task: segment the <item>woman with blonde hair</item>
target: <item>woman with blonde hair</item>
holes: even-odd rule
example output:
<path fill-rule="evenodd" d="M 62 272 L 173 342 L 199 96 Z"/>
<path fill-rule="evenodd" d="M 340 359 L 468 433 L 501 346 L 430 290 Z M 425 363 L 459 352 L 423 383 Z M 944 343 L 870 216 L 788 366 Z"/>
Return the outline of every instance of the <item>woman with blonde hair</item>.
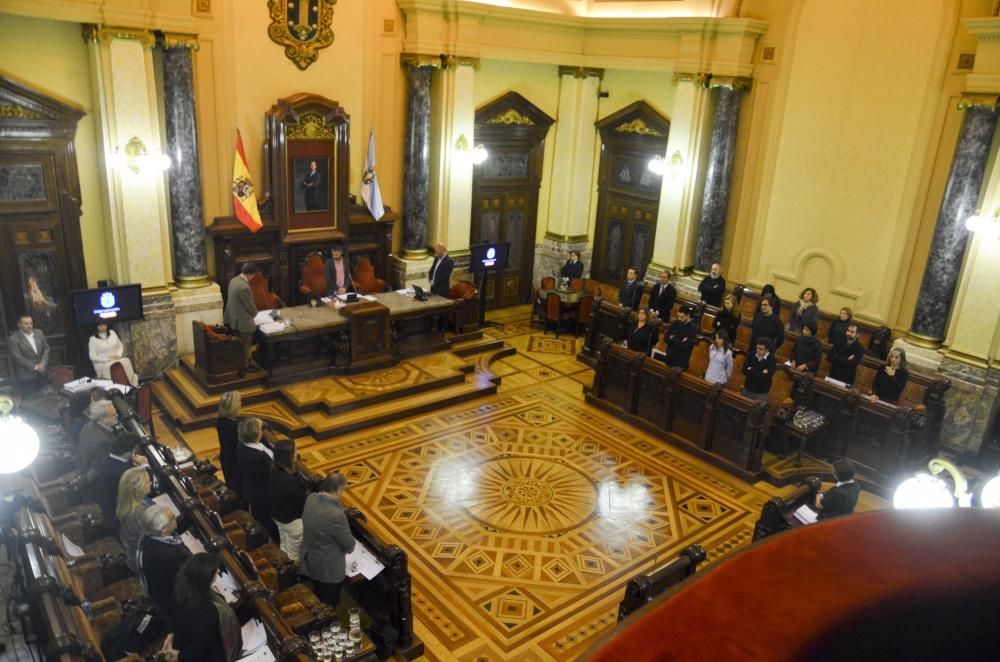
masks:
<path fill-rule="evenodd" d="M 722 305 L 713 322 L 713 329 L 716 334 L 721 330 L 725 330 L 730 344 L 735 343 L 737 333 L 741 320 L 740 312 L 736 298 L 733 294 L 726 294 L 723 298 Z"/>
<path fill-rule="evenodd" d="M 120 526 L 119 537 L 125 556 L 127 566 L 134 572 L 138 572 L 136 555 L 140 539 L 143 533 L 141 518 L 142 513 L 154 503 L 147 496 L 151 489 L 151 479 L 145 467 L 134 467 L 124 472 L 119 482 L 116 509 L 115 514 Z"/>
<path fill-rule="evenodd" d="M 227 487 L 241 494 L 243 489 L 237 450 L 239 444 L 238 433 L 238 421 L 237 416 L 242 405 L 240 392 L 235 390 L 223 393 L 220 399 L 216 426 L 220 450 L 219 461 Z"/>

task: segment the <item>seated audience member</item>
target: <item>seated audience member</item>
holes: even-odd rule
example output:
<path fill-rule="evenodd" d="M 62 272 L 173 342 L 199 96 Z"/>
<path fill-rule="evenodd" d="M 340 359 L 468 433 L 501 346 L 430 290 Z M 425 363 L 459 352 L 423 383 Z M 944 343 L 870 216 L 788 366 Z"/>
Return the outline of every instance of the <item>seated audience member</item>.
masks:
<path fill-rule="evenodd" d="M 579 251 L 571 250 L 569 253 L 569 260 L 565 263 L 560 272 L 560 276 L 570 280 L 582 278 L 584 268 Z"/>
<path fill-rule="evenodd" d="M 279 540 L 280 536 L 273 519 L 270 485 L 270 480 L 273 458 L 273 452 L 261 443 L 262 431 L 262 422 L 258 417 L 241 419 L 238 426 L 238 435 L 240 442 L 238 449 L 238 459 L 242 481 L 241 496 L 248 505 L 251 514 L 265 529 L 273 540 Z"/>
<path fill-rule="evenodd" d="M 635 310 L 639 308 L 644 290 L 643 283 L 638 278 L 636 269 L 630 266 L 627 272 L 627 279 L 619 291 L 619 302 L 621 306 Z"/>
<path fill-rule="evenodd" d="M 774 286 L 770 284 L 766 284 L 761 291 L 760 300 L 755 311 L 755 317 L 760 315 L 762 312 L 761 303 L 766 299 L 770 301 L 773 314 L 780 319 L 781 300 L 777 295 Z"/>
<path fill-rule="evenodd" d="M 143 533 L 141 519 L 143 512 L 154 504 L 148 496 L 151 489 L 151 479 L 146 469 L 142 467 L 132 467 L 123 474 L 118 486 L 118 496 L 115 514 L 119 524 L 119 539 L 124 552 L 127 566 L 134 572 L 138 572 L 136 556 L 140 539 Z"/>
<path fill-rule="evenodd" d="M 631 350 L 640 352 L 649 355 L 652 349 L 656 344 L 658 337 L 658 331 L 656 327 L 650 323 L 648 308 L 640 308 L 636 313 L 636 322 L 630 330 L 627 340 L 627 347 Z"/>
<path fill-rule="evenodd" d="M 812 323 L 814 327 L 818 325 L 819 317 L 818 300 L 818 295 L 813 288 L 807 287 L 802 292 L 788 324 L 788 329 L 796 332 L 800 331 L 805 324 Z"/>
<path fill-rule="evenodd" d="M 283 438 L 274 444 L 274 460 L 271 470 L 269 487 L 272 506 L 272 515 L 279 533 L 281 550 L 294 562 L 298 564 L 302 537 L 302 515 L 306 497 L 306 486 L 295 471 L 295 441 Z"/>
<path fill-rule="evenodd" d="M 48 383 L 46 370 L 50 354 L 50 349 L 44 334 L 40 329 L 34 329 L 32 315 L 24 314 L 18 318 L 18 330 L 8 337 L 8 350 L 14 365 L 14 377 L 22 397 L 27 398 L 31 396 Z"/>
<path fill-rule="evenodd" d="M 133 386 L 138 386 L 138 379 L 134 372 L 131 361 L 125 355 L 124 347 L 116 332 L 106 323 L 97 323 L 95 330 L 88 343 L 89 355 L 94 367 L 96 378 L 111 380 L 110 368 L 112 364 L 119 363 L 126 373 L 129 383 Z"/>
<path fill-rule="evenodd" d="M 220 566 L 220 559 L 216 554 L 202 552 L 189 557 L 179 568 L 174 584 L 176 600 L 176 608 L 173 620 L 173 633 L 164 644 L 165 657 L 172 662 L 233 662 L 241 656 L 242 642 L 241 626 L 236 614 L 221 595 L 214 591 L 212 584 Z"/>
<path fill-rule="evenodd" d="M 853 312 L 849 307 L 841 308 L 837 319 L 833 321 L 829 329 L 827 339 L 830 344 L 834 344 L 839 340 L 846 342 L 846 335 L 847 329 L 853 322 Z"/>
<path fill-rule="evenodd" d="M 729 342 L 729 336 L 725 329 L 719 329 L 709 350 L 709 358 L 708 367 L 704 377 L 706 381 L 715 384 L 727 384 L 732 374 L 733 366 L 733 357 Z"/>
<path fill-rule="evenodd" d="M 887 363 L 879 369 L 873 381 L 872 392 L 869 397 L 873 401 L 881 401 L 897 405 L 908 380 L 908 370 L 906 366 L 905 350 L 899 348 L 895 348 L 890 351 Z"/>
<path fill-rule="evenodd" d="M 821 347 L 818 339 L 815 335 L 816 327 L 815 322 L 807 322 L 800 330 L 801 334 L 795 343 L 790 361 L 790 367 L 799 372 L 804 372 L 808 371 L 813 373 L 817 371 L 821 358 Z"/>
<path fill-rule="evenodd" d="M 847 329 L 844 340 L 838 342 L 832 346 L 828 353 L 828 358 L 830 365 L 829 377 L 844 383 L 849 387 L 854 384 L 857 368 L 864 356 L 864 348 L 857 338 L 858 330 L 856 324 L 850 324 Z"/>
<path fill-rule="evenodd" d="M 97 468 L 97 477 L 95 483 L 95 493 L 106 524 L 115 532 L 118 528 L 118 522 L 116 512 L 120 480 L 127 470 L 137 466 L 133 459 L 133 451 L 140 441 L 138 437 L 133 434 L 126 433 L 115 436 L 112 441 L 109 452 L 102 460 Z"/>
<path fill-rule="evenodd" d="M 177 523 L 175 514 L 166 506 L 154 505 L 145 510 L 140 517 L 144 534 L 139 542 L 136 560 L 140 580 L 145 593 L 159 609 L 164 618 L 171 619 L 175 611 L 174 590 L 174 582 L 181 565 L 192 555 L 176 533 Z"/>
<path fill-rule="evenodd" d="M 85 486 L 92 485 L 96 479 L 98 467 L 110 450 L 113 437 L 113 430 L 118 422 L 117 412 L 111 400 L 99 400 L 91 403 L 88 412 L 89 422 L 83 426 L 80 432 L 76 453 L 76 470 Z"/>
<path fill-rule="evenodd" d="M 340 601 L 341 588 L 346 575 L 346 554 L 353 552 L 356 543 L 341 501 L 342 495 L 347 487 L 347 479 L 338 472 L 330 472 L 323 481 L 318 491 L 307 496 L 303 514 L 303 537 L 299 573 L 313 580 L 316 584 L 316 594 L 322 602 L 336 609 Z"/>
<path fill-rule="evenodd" d="M 671 277 L 669 271 L 663 270 L 659 276 L 659 282 L 652 288 L 649 299 L 649 307 L 652 314 L 661 321 L 665 323 L 669 322 L 672 310 L 676 297 L 676 290 L 670 282 Z"/>
<path fill-rule="evenodd" d="M 331 257 L 326 262 L 324 266 L 325 277 L 327 285 L 327 296 L 332 297 L 336 295 L 355 291 L 350 266 L 344 255 L 344 250 L 342 246 L 336 245 L 331 248 Z"/>
<path fill-rule="evenodd" d="M 705 276 L 698 287 L 702 301 L 710 305 L 717 306 L 721 305 L 726 286 L 726 281 L 721 275 L 721 266 L 716 263 L 711 265 L 710 275 Z"/>
<path fill-rule="evenodd" d="M 826 492 L 816 495 L 815 508 L 819 511 L 818 519 L 829 519 L 833 517 L 851 514 L 855 508 L 859 497 L 860 487 L 854 480 L 855 468 L 854 464 L 847 458 L 841 458 L 834 462 L 833 467 L 837 482 L 835 486 Z"/>
<path fill-rule="evenodd" d="M 220 398 L 216 426 L 220 450 L 219 461 L 227 487 L 239 493 L 243 490 L 237 451 L 239 442 L 238 435 L 238 421 L 237 416 L 241 407 L 241 395 L 239 391 L 227 391 Z"/>
<path fill-rule="evenodd" d="M 713 331 L 717 333 L 720 330 L 726 330 L 730 343 L 735 342 L 737 332 L 741 322 L 741 317 L 738 309 L 736 297 L 731 294 L 726 294 L 723 298 L 722 304 L 719 311 L 713 320 Z"/>
<path fill-rule="evenodd" d="M 742 371 L 746 378 L 744 386 L 741 392 L 745 397 L 763 402 L 767 402 L 776 366 L 770 338 L 762 337 L 755 342 L 755 352 L 747 356 L 743 364 Z"/>
<path fill-rule="evenodd" d="M 783 324 L 772 307 L 770 298 L 762 298 L 760 303 L 759 314 L 755 316 L 751 326 L 751 338 L 748 347 L 751 351 L 755 347 L 760 338 L 769 338 L 773 343 L 774 351 L 781 347 L 785 339 Z"/>
<path fill-rule="evenodd" d="M 678 310 L 677 319 L 670 323 L 665 334 L 666 350 L 665 363 L 673 367 L 679 367 L 686 370 L 689 365 L 696 338 L 696 329 L 691 317 L 693 310 L 690 306 L 683 306 Z"/>

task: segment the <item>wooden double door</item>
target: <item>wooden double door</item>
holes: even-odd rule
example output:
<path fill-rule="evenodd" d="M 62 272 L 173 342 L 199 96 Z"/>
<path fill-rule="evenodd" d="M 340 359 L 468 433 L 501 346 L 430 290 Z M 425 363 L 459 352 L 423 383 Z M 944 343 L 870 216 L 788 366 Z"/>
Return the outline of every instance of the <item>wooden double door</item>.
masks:
<path fill-rule="evenodd" d="M 0 253 L 4 258 L 0 263 L 0 377 L 13 378 L 14 366 L 7 347 L 8 335 L 16 329 L 20 314 L 31 314 L 35 327 L 44 333 L 50 347 L 49 365 L 74 364 L 87 353 L 78 351 L 78 346 L 89 333 L 78 331 L 74 326 L 69 291 L 87 287 L 79 221 L 81 211 L 80 191 L 73 141 L 78 121 L 84 114 L 81 110 L 44 96 L 17 82 L 0 77 Z"/>
<path fill-rule="evenodd" d="M 487 309 L 528 303 L 531 299 L 539 188 L 541 180 L 545 136 L 553 120 L 519 94 L 510 92 L 476 111 L 475 144 L 485 146 L 489 155 L 488 159 L 474 168 L 473 195 L 470 244 L 510 242 L 510 250 L 507 268 L 490 277 L 486 284 L 485 296 Z"/>
<path fill-rule="evenodd" d="M 645 102 L 639 101 L 596 123 L 602 142 L 599 177 L 599 191 L 594 250 L 590 277 L 606 282 L 617 283 L 624 280 L 629 267 L 636 268 L 640 277 L 644 275 L 652 258 L 663 176 L 649 169 L 649 162 L 666 151 L 669 121 Z"/>

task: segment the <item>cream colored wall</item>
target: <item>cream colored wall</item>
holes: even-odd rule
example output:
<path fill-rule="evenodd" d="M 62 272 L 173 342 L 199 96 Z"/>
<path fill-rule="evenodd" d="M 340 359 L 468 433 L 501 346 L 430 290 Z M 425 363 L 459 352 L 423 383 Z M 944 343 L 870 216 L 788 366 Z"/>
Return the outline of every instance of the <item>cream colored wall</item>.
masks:
<path fill-rule="evenodd" d="M 483 59 L 474 76 L 474 104 L 476 109 L 511 91 L 517 92 L 550 116 L 558 120 L 559 86 L 558 67 L 553 65 Z M 546 137 L 543 156 L 543 171 L 540 186 L 536 230 L 536 243 L 542 239 L 548 226 L 549 199 L 553 180 L 553 153 L 555 142 L 556 124 L 552 124 Z"/>
<path fill-rule="evenodd" d="M 87 113 L 78 124 L 75 142 L 82 200 L 81 230 L 87 278 L 90 286 L 96 286 L 96 281 L 108 277 L 108 261 L 98 173 L 97 144 L 88 55 L 79 24 L 0 14 L 0 51 L 0 73 L 11 76 L 43 94 L 67 101 L 82 108 Z"/>
<path fill-rule="evenodd" d="M 774 282 L 783 297 L 790 298 L 806 285 L 819 289 L 825 309 L 848 305 L 864 318 L 887 321 L 899 283 L 905 241 L 914 224 L 915 198 L 928 149 L 940 81 L 957 17 L 952 3 L 940 0 L 867 2 L 863 0 L 837 2 L 805 1 L 792 45 L 783 45 L 794 50 L 782 113 L 774 129 L 779 133 L 772 178 L 762 180 L 756 222 L 749 247 L 748 277 L 755 283 Z"/>

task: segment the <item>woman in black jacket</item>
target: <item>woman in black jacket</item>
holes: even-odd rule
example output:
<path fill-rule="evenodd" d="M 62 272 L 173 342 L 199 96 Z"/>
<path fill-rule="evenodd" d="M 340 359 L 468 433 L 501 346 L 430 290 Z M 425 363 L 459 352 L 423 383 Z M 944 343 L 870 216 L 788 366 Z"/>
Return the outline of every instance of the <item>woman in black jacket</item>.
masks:
<path fill-rule="evenodd" d="M 241 406 L 241 396 L 239 391 L 228 391 L 223 394 L 220 399 L 216 425 L 220 451 L 219 460 L 227 488 L 242 493 L 242 481 L 237 453 L 238 443 L 238 423 L 237 416 Z"/>
<path fill-rule="evenodd" d="M 649 313 L 647 308 L 640 308 L 636 314 L 636 323 L 630 331 L 627 340 L 627 346 L 630 350 L 642 352 L 648 356 L 658 340 L 658 332 L 655 326 L 649 323 Z"/>
<path fill-rule="evenodd" d="M 279 540 L 279 534 L 272 517 L 272 507 L 270 487 L 270 476 L 273 459 L 273 452 L 261 443 L 262 431 L 262 422 L 258 417 L 241 419 L 238 429 L 240 444 L 237 451 L 242 479 L 241 495 L 248 505 L 252 516 L 263 526 L 273 540 Z"/>
<path fill-rule="evenodd" d="M 847 307 L 840 308 L 839 317 L 830 326 L 827 339 L 831 345 L 836 344 L 839 339 L 845 346 L 847 344 L 846 337 L 847 328 L 853 324 L 853 313 L 851 309 Z"/>
<path fill-rule="evenodd" d="M 792 369 L 801 372 L 816 372 L 821 359 L 821 347 L 818 339 L 815 335 L 817 325 L 813 322 L 806 322 L 800 331 L 801 335 L 796 340 L 790 361 Z"/>
<path fill-rule="evenodd" d="M 908 370 L 906 366 L 905 350 L 899 348 L 895 348 L 890 351 L 887 363 L 877 372 L 872 385 L 873 393 L 869 396 L 872 401 L 882 401 L 890 404 L 897 405 L 908 380 Z"/>
<path fill-rule="evenodd" d="M 242 645 L 240 624 L 235 613 L 222 597 L 212 589 L 212 583 L 220 564 L 219 556 L 209 553 L 199 553 L 186 560 L 177 575 L 175 585 L 177 607 L 173 621 L 174 635 L 165 644 L 166 658 L 180 662 L 232 662 L 240 656 Z"/>
<path fill-rule="evenodd" d="M 288 439 L 283 439 L 274 443 L 274 460 L 270 475 L 270 493 L 272 505 L 272 515 L 279 532 L 281 549 L 293 562 L 298 563 L 302 538 L 302 515 L 306 497 L 306 485 L 295 470 L 295 441 Z"/>
<path fill-rule="evenodd" d="M 727 332 L 730 343 L 735 343 L 736 338 L 741 319 L 736 298 L 733 294 L 728 294 L 723 297 L 722 306 L 713 321 L 713 330 L 716 334 L 721 328 Z"/>

